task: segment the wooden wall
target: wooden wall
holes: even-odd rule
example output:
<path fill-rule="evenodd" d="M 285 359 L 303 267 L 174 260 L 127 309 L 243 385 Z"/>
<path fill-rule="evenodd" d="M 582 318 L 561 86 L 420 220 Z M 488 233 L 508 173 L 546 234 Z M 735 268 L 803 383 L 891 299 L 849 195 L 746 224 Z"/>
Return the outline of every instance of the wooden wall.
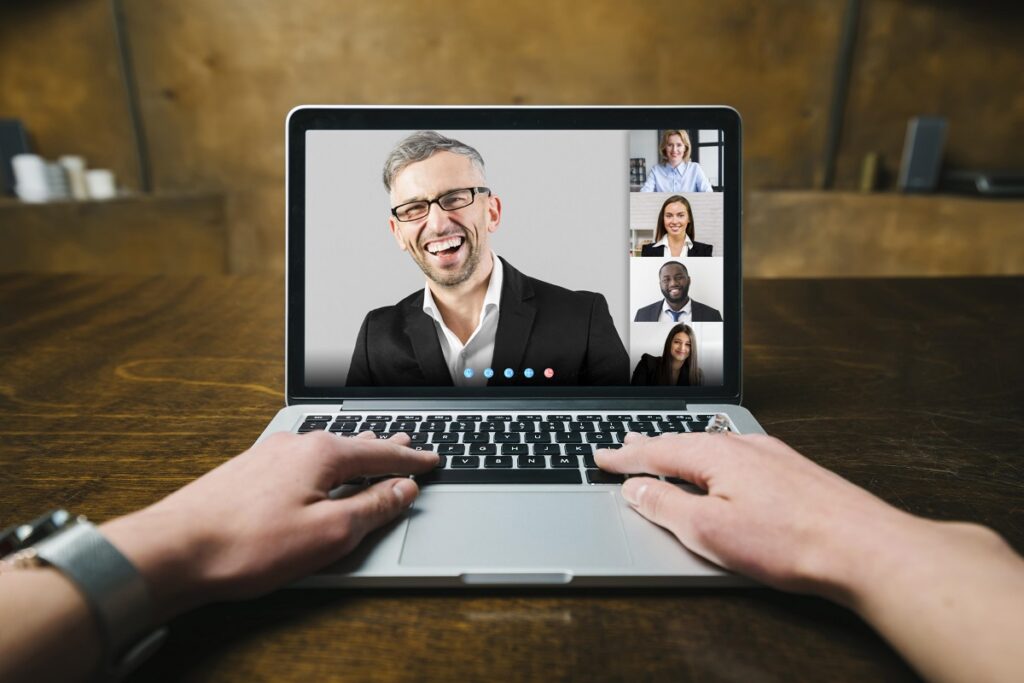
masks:
<path fill-rule="evenodd" d="M 299 103 L 434 103 L 559 104 L 729 103 L 743 113 L 745 124 L 745 179 L 747 188 L 810 188 L 821 172 L 834 69 L 845 3 L 838 0 L 744 0 L 623 2 L 619 0 L 426 3 L 410 0 L 369 3 L 357 0 L 122 0 L 155 187 L 159 191 L 223 191 L 227 198 L 231 267 L 236 273 L 283 269 L 284 116 Z M 950 156 L 970 166 L 1020 166 L 1024 120 L 1019 49 L 1012 39 L 1022 26 L 1016 11 L 1010 20 L 991 4 L 865 0 L 838 163 L 838 185 L 854 186 L 863 154 L 873 150 L 897 161 L 908 116 L 918 113 L 939 113 L 951 117 Z M 82 152 L 96 165 L 111 166 L 132 187 L 136 172 L 123 92 L 119 91 L 108 0 L 49 0 L 22 6 L 0 4 L 0 115 L 25 118 L 44 154 Z M 980 116 L 990 116 L 988 128 L 976 126 Z"/>

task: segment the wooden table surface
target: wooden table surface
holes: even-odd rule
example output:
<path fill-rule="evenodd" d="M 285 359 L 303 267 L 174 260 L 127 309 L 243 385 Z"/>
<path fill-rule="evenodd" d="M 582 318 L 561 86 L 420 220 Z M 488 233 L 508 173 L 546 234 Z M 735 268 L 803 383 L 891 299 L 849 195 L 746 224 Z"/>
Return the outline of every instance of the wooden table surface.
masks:
<path fill-rule="evenodd" d="M 820 600 L 756 588 L 727 590 L 475 591 L 283 591 L 248 603 L 212 605 L 174 621 L 169 642 L 132 680 L 446 680 L 697 679 L 737 681 L 906 680 L 915 674 L 855 615 Z M 283 401 L 283 305 L 280 278 L 31 276 L 0 276 L 0 464 L 3 474 L 0 526 L 61 506 L 99 522 L 150 503 L 249 446 Z M 939 518 L 976 520 L 999 530 L 1019 551 L 1024 547 L 1024 363 L 1024 278 L 912 280 L 756 280 L 746 282 L 745 403 L 768 430 L 826 466 L 906 510 Z"/>

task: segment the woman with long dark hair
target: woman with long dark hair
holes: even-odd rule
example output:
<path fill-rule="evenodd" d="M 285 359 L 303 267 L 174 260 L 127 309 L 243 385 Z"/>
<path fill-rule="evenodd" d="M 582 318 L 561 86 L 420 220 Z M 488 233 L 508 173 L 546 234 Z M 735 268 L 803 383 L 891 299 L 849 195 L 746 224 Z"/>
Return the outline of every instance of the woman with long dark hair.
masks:
<path fill-rule="evenodd" d="M 689 201 L 683 195 L 672 195 L 666 199 L 661 208 L 656 226 L 654 243 L 645 245 L 641 248 L 641 256 L 674 257 L 712 256 L 713 245 L 696 241 L 693 214 Z"/>
<path fill-rule="evenodd" d="M 666 338 L 662 354 L 659 358 L 648 354 L 643 354 L 632 375 L 631 385 L 654 385 L 697 386 L 703 384 L 703 373 L 699 367 L 695 331 L 688 325 L 680 323 L 673 326 Z"/>

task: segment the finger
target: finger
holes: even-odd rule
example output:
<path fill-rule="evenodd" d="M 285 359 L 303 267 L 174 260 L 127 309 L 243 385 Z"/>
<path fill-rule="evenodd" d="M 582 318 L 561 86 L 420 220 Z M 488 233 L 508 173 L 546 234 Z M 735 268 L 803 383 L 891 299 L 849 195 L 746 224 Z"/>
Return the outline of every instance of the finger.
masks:
<path fill-rule="evenodd" d="M 716 461 L 716 453 L 722 444 L 723 435 L 691 434 L 668 434 L 653 438 L 632 439 L 620 449 L 599 449 L 595 454 L 595 460 L 600 468 L 613 472 L 631 474 L 645 473 L 679 477 L 702 486 L 706 485 L 710 466 Z"/>
<path fill-rule="evenodd" d="M 433 451 L 418 451 L 408 447 L 408 437 L 403 435 L 404 438 L 393 437 L 385 440 L 365 438 L 339 439 L 328 455 L 330 467 L 334 473 L 334 483 L 347 481 L 359 476 L 376 476 L 390 474 L 412 474 L 425 472 L 438 464 L 438 456 Z"/>
<path fill-rule="evenodd" d="M 669 483 L 648 477 L 638 477 L 627 480 L 622 486 L 622 496 L 637 512 L 650 521 L 669 530 L 684 546 L 710 560 L 721 563 L 713 545 L 714 535 L 706 532 L 715 522 L 711 517 L 720 511 L 719 500 L 689 493 Z"/>
<path fill-rule="evenodd" d="M 623 444 L 635 444 L 643 441 L 649 438 L 645 435 L 635 432 L 628 432 L 625 436 L 623 440 Z"/>
<path fill-rule="evenodd" d="M 418 488 L 415 482 L 409 479 L 389 479 L 378 483 L 355 495 L 341 501 L 331 501 L 327 503 L 335 506 L 332 511 L 338 522 L 336 527 L 342 534 L 340 541 L 342 553 L 350 552 L 369 532 L 393 520 L 413 502 L 418 494 Z"/>
<path fill-rule="evenodd" d="M 354 438 L 371 439 L 377 439 L 376 433 L 370 430 L 366 430 L 357 434 Z"/>

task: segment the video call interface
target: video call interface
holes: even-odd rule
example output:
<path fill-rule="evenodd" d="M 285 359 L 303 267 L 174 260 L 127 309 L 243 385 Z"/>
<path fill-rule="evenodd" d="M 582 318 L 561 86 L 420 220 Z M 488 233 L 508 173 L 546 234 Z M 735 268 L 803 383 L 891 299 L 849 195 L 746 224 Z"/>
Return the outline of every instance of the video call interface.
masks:
<path fill-rule="evenodd" d="M 306 132 L 305 379 L 310 387 L 722 386 L 724 354 L 724 218 L 724 133 L 716 129 L 617 130 L 315 130 Z"/>

